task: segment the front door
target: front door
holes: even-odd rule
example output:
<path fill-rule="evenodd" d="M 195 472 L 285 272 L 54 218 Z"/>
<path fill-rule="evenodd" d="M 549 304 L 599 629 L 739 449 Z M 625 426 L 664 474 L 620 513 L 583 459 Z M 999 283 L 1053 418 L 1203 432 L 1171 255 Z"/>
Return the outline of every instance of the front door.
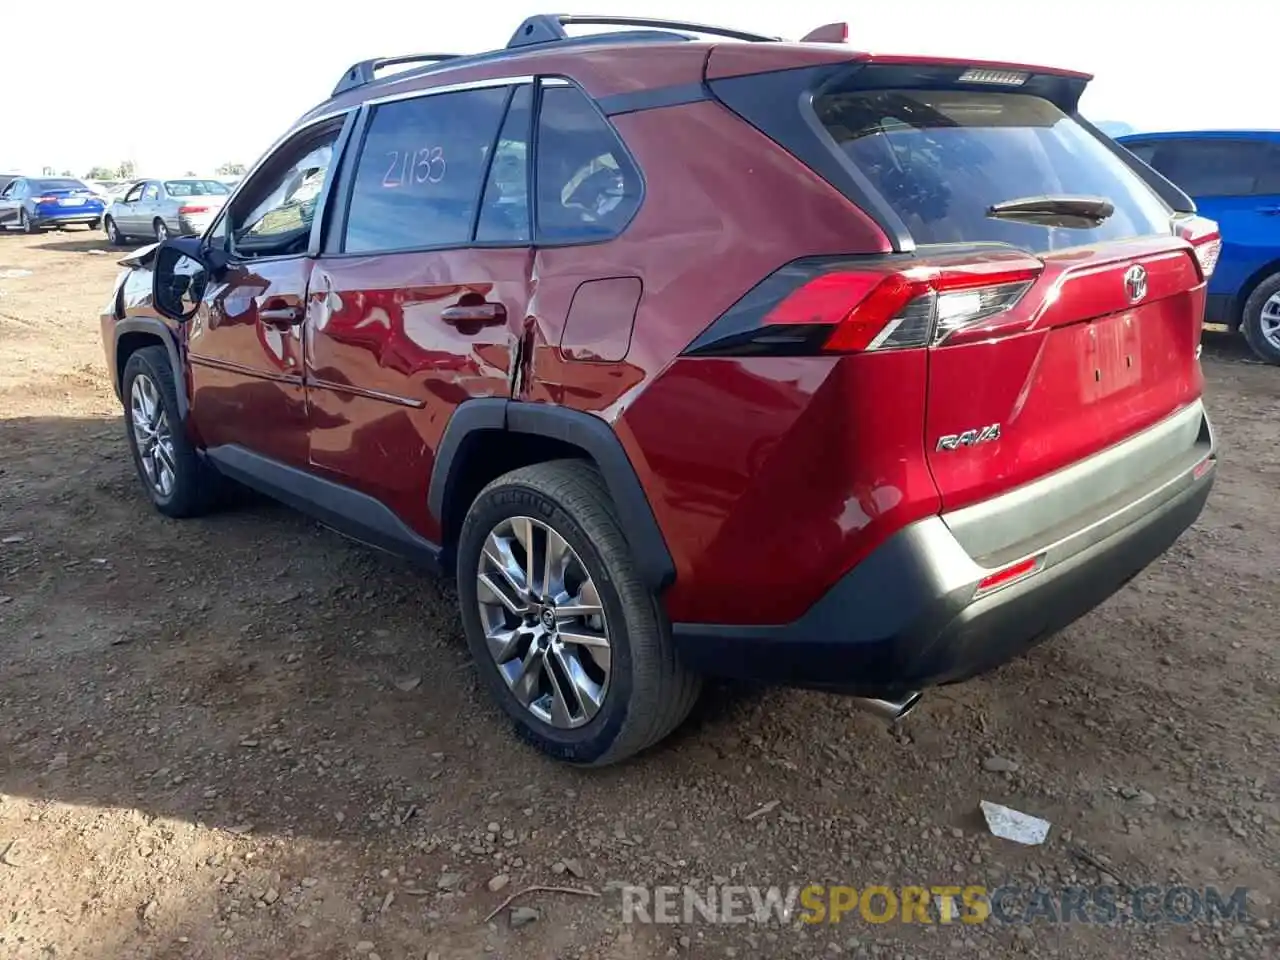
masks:
<path fill-rule="evenodd" d="M 113 204 L 111 212 L 112 217 L 115 221 L 118 231 L 126 235 L 139 235 L 138 222 L 138 209 L 146 182 L 141 182 L 129 188 L 120 200 Z"/>
<path fill-rule="evenodd" d="M 205 446 L 240 445 L 260 455 L 294 466 L 306 465 L 308 420 L 303 382 L 302 339 L 308 280 L 313 262 L 309 255 L 317 201 L 329 174 L 334 145 L 343 124 L 340 120 L 306 131 L 279 149 L 260 169 L 210 235 L 210 243 L 223 245 L 231 260 L 225 274 L 214 278 L 188 328 L 188 349 L 192 375 L 192 421 Z"/>
<path fill-rule="evenodd" d="M 352 159 L 350 207 L 340 212 L 311 278 L 306 363 L 311 421 L 309 460 L 313 467 L 380 500 L 426 537 L 436 540 L 439 531 L 427 511 L 426 490 L 440 439 L 454 409 L 467 398 L 510 396 L 513 365 L 528 306 L 532 258 L 525 179 L 531 92 L 528 84 L 430 93 L 377 106 L 371 114 L 360 155 Z"/>

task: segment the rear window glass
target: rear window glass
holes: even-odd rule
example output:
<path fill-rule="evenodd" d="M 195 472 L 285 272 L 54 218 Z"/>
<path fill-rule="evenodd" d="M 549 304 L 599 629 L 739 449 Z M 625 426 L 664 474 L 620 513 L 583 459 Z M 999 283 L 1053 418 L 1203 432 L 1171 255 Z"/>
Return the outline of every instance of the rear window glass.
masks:
<path fill-rule="evenodd" d="M 63 178 L 55 178 L 53 179 L 44 179 L 34 182 L 34 187 L 39 190 L 58 190 L 69 189 L 74 190 L 81 189 L 88 190 L 87 186 L 79 180 Z"/>
<path fill-rule="evenodd" d="M 968 242 L 1001 242 L 1037 252 L 1169 231 L 1169 211 L 1153 191 L 1101 142 L 1050 102 L 1030 95 L 981 91 L 876 90 L 833 93 L 814 98 L 817 116 L 840 149 L 867 178 L 907 226 L 917 244 Z M 1041 225 L 990 218 L 987 212 L 995 203 L 1047 195 L 1103 197 L 1115 205 L 1115 213 L 1099 226 L 1085 229 Z"/>
<path fill-rule="evenodd" d="M 229 193 L 228 188 L 219 181 L 209 180 L 176 180 L 174 181 L 165 181 L 165 189 L 171 197 L 183 197 L 213 195 L 225 195 Z"/>

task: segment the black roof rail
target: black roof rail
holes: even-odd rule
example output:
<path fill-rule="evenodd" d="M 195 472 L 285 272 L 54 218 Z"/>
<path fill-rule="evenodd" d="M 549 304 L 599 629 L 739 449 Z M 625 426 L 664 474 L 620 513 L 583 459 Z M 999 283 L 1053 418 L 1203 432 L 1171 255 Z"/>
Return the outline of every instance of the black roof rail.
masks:
<path fill-rule="evenodd" d="M 595 15 L 541 14 L 526 18 L 507 44 L 507 49 L 563 41 L 570 38 L 563 26 L 570 24 L 641 27 L 661 30 L 684 31 L 753 42 L 775 42 L 781 38 L 716 26 L 680 21 L 638 17 Z"/>
<path fill-rule="evenodd" d="M 347 69 L 330 96 L 336 96 L 342 93 L 365 85 L 373 81 L 377 70 L 384 67 L 403 64 L 440 62 L 457 58 L 459 54 L 443 53 L 423 53 L 381 58 L 375 58 L 357 62 Z"/>

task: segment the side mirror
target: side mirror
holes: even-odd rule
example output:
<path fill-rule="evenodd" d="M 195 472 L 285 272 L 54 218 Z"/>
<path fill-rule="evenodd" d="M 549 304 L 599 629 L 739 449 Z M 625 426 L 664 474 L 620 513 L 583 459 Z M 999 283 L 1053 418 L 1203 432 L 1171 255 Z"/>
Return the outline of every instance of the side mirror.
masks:
<path fill-rule="evenodd" d="M 152 265 L 153 291 L 153 306 L 162 316 L 181 322 L 188 320 L 197 310 L 209 281 L 210 270 L 200 258 L 191 242 L 166 241 L 157 248 Z"/>

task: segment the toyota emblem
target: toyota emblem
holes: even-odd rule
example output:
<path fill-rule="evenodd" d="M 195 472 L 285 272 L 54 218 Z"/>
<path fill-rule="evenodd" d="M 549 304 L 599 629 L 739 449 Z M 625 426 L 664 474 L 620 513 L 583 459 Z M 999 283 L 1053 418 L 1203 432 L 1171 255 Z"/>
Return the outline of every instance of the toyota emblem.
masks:
<path fill-rule="evenodd" d="M 1146 297 L 1148 290 L 1148 277 L 1146 269 L 1140 265 L 1136 264 L 1128 268 L 1124 276 L 1124 285 L 1130 303 L 1138 303 Z"/>

